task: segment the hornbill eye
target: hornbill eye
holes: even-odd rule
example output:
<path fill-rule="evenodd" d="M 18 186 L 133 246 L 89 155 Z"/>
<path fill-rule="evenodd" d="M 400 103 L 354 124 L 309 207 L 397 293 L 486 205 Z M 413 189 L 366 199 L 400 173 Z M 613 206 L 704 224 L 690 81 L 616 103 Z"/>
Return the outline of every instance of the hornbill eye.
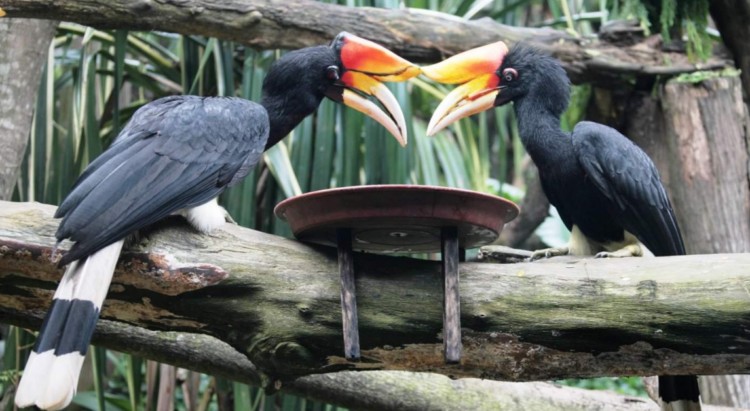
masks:
<path fill-rule="evenodd" d="M 511 68 L 507 68 L 503 70 L 502 75 L 504 81 L 507 82 L 511 82 L 517 79 L 518 77 L 518 73 L 515 69 Z"/>
<path fill-rule="evenodd" d="M 332 66 L 328 66 L 326 69 L 326 76 L 329 80 L 333 81 L 337 81 L 340 79 L 338 66 L 333 65 Z"/>

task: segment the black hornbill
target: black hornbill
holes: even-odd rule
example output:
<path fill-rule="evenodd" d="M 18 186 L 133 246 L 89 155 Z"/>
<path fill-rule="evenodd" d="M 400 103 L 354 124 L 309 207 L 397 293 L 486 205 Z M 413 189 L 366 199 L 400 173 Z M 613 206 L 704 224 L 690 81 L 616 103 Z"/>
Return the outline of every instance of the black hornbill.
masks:
<path fill-rule="evenodd" d="M 108 149 L 87 167 L 57 211 L 55 217 L 62 218 L 56 236 L 59 241 L 70 239 L 75 243 L 61 259 L 60 266 L 70 264 L 58 287 L 18 387 L 15 400 L 19 408 L 34 405 L 43 409 L 59 409 L 69 404 L 74 394 L 82 363 L 125 238 L 130 234 L 171 214 L 182 213 L 199 232 L 207 233 L 225 223 L 226 212 L 216 203 L 216 197 L 226 188 L 242 180 L 261 158 L 263 152 L 286 136 L 303 118 L 314 112 L 324 96 L 363 112 L 382 124 L 405 146 L 407 137 L 404 116 L 395 98 L 381 81 L 403 81 L 420 73 L 419 68 L 376 44 L 347 33 L 341 33 L 327 46 L 311 47 L 287 53 L 272 65 L 264 81 L 261 104 L 237 98 L 182 96 L 161 98 L 140 108 Z M 377 99 L 385 111 L 367 97 Z"/>
<path fill-rule="evenodd" d="M 567 247 L 536 251 L 533 258 L 564 254 L 616 257 L 649 255 L 664 256 L 685 254 L 684 245 L 673 210 L 656 168 L 648 156 L 627 138 L 613 128 L 592 122 L 579 122 L 571 133 L 560 130 L 560 118 L 568 105 L 570 89 L 569 80 L 559 61 L 529 46 L 518 45 L 509 50 L 504 43 L 498 42 L 461 53 L 435 65 L 423 67 L 423 73 L 435 81 L 454 84 L 463 83 L 446 96 L 434 113 L 428 127 L 428 134 L 432 135 L 458 119 L 513 101 L 522 142 L 538 169 L 544 192 L 558 211 L 564 223 L 571 232 L 571 239 Z M 666 409 L 699 409 L 699 394 L 696 376 L 659 377 L 659 391 Z"/>

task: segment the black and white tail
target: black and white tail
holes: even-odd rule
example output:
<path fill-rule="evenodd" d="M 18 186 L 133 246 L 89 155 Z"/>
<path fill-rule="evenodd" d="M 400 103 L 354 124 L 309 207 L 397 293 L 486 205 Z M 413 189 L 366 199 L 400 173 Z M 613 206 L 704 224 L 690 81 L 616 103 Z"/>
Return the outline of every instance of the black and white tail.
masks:
<path fill-rule="evenodd" d="M 699 398 L 699 388 L 696 376 L 659 376 L 658 381 L 658 388 L 659 396 L 662 401 L 661 411 L 700 411 L 701 409 Z"/>
<path fill-rule="evenodd" d="M 118 241 L 85 258 L 70 263 L 55 293 L 51 307 L 46 316 L 32 352 L 28 360 L 15 396 L 15 404 L 19 407 L 35 406 L 47 410 L 56 410 L 66 407 L 71 401 L 76 392 L 78 379 L 87 349 L 93 333 L 103 301 L 107 294 L 115 267 L 124 241 Z"/>

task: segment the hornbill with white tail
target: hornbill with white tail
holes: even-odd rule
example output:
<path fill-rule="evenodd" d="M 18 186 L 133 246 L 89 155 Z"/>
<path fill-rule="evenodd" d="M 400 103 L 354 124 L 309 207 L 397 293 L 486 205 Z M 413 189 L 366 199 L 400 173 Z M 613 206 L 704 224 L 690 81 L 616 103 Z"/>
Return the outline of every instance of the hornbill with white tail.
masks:
<path fill-rule="evenodd" d="M 272 65 L 264 81 L 261 104 L 237 98 L 182 96 L 162 98 L 139 108 L 113 144 L 87 167 L 56 212 L 56 217 L 62 218 L 56 236 L 59 241 L 69 239 L 75 243 L 59 262 L 68 267 L 56 291 L 16 393 L 15 401 L 19 408 L 34 405 L 43 409 L 60 409 L 69 404 L 75 392 L 80 369 L 126 236 L 171 214 L 180 213 L 200 232 L 207 233 L 225 223 L 225 211 L 216 203 L 216 197 L 226 188 L 242 180 L 261 158 L 263 151 L 277 143 L 308 115 L 313 114 L 324 96 L 365 113 L 388 129 L 403 146 L 407 143 L 406 122 L 396 99 L 381 81 L 403 81 L 420 73 L 419 68 L 376 44 L 347 33 L 341 33 L 327 46 L 311 47 L 287 53 Z M 382 107 L 372 101 L 367 97 L 373 97 Z"/>
<path fill-rule="evenodd" d="M 532 258 L 566 254 L 617 257 L 651 255 L 664 256 L 685 254 L 685 248 L 673 210 L 656 168 L 648 156 L 626 137 L 613 128 L 592 122 L 579 122 L 570 134 L 561 130 L 560 119 L 569 102 L 570 82 L 559 61 L 527 45 L 517 45 L 510 50 L 502 41 L 461 53 L 435 65 L 422 68 L 426 76 L 438 82 L 461 85 L 448 94 L 435 111 L 428 126 L 428 134 L 432 135 L 459 119 L 513 101 L 522 142 L 538 169 L 543 189 L 549 200 L 557 209 L 564 223 L 571 232 L 571 240 L 567 246 L 536 251 Z M 659 392 L 664 409 L 681 410 L 700 409 L 696 376 L 661 376 L 659 380 Z"/>

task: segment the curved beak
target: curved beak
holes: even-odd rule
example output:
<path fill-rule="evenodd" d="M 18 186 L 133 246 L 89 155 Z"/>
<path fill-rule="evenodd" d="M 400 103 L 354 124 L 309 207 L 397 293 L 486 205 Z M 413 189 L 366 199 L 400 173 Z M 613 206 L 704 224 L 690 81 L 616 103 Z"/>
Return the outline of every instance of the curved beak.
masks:
<path fill-rule="evenodd" d="M 375 43 L 342 31 L 333 41 L 331 45 L 339 57 L 343 71 L 338 82 L 340 86 L 328 90 L 327 96 L 367 115 L 385 127 L 403 147 L 407 144 L 407 131 L 405 118 L 396 98 L 382 82 L 387 81 L 399 82 L 407 80 L 420 74 L 420 68 L 383 47 Z M 379 105 L 367 98 L 372 96 Z"/>
<path fill-rule="evenodd" d="M 446 96 L 434 112 L 427 129 L 427 135 L 431 136 L 459 119 L 484 111 L 494 106 L 497 96 L 501 92 L 500 79 L 496 72 L 501 65 L 508 52 L 508 47 L 502 42 L 496 42 L 458 54 L 439 63 L 421 68 L 422 72 L 429 78 L 440 83 L 453 84 L 464 83 Z"/>

